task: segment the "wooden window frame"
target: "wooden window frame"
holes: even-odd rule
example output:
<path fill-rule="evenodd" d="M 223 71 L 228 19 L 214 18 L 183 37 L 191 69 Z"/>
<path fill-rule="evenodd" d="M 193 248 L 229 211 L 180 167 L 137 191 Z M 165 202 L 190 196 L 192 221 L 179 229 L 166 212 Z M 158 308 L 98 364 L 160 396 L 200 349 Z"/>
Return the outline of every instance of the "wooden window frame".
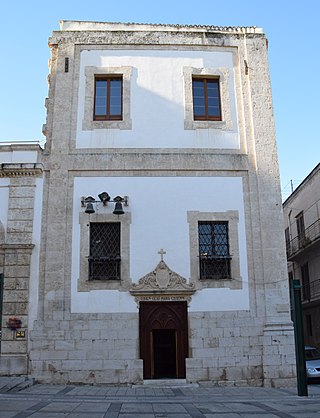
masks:
<path fill-rule="evenodd" d="M 215 76 L 213 77 L 208 77 L 192 76 L 192 94 L 193 102 L 192 100 L 193 106 L 193 117 L 195 121 L 222 121 L 221 102 L 220 78 Z M 208 93 L 207 82 L 210 81 L 214 81 L 217 83 L 218 93 L 219 116 L 210 116 L 208 113 Z M 195 112 L 193 85 L 194 81 L 203 81 L 204 85 L 204 93 L 205 115 L 196 115 Z"/>
<path fill-rule="evenodd" d="M 123 120 L 123 75 L 96 75 L 94 82 L 94 95 L 93 118 L 94 121 L 114 121 Z M 121 80 L 121 115 L 110 115 L 110 82 L 114 80 Z M 96 115 L 96 85 L 97 81 L 107 81 L 106 109 L 106 115 Z"/>

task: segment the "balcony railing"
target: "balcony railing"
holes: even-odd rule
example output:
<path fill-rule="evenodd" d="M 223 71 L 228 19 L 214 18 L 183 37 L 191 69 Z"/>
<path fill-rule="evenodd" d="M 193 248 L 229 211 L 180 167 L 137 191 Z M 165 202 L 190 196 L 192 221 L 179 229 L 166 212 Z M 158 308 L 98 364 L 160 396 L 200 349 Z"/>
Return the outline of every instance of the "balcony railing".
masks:
<path fill-rule="evenodd" d="M 302 290 L 301 294 L 302 302 L 306 302 L 313 301 L 320 299 L 320 279 L 316 279 L 318 280 L 313 281 L 308 284 L 302 286 Z"/>
<path fill-rule="evenodd" d="M 315 241 L 320 238 L 320 219 L 319 219 L 304 230 L 304 233 L 299 236 L 297 236 L 287 243 L 286 247 L 287 253 L 287 257 L 288 259 L 310 245 Z"/>
<path fill-rule="evenodd" d="M 118 255 L 114 256 L 98 257 L 88 256 L 89 268 L 89 280 L 121 280 L 121 257 Z"/>
<path fill-rule="evenodd" d="M 227 255 L 223 256 L 215 256 L 213 255 L 209 256 L 201 254 L 200 257 L 200 279 L 204 280 L 209 279 L 230 279 L 231 275 L 230 272 L 230 268 L 231 256 Z"/>

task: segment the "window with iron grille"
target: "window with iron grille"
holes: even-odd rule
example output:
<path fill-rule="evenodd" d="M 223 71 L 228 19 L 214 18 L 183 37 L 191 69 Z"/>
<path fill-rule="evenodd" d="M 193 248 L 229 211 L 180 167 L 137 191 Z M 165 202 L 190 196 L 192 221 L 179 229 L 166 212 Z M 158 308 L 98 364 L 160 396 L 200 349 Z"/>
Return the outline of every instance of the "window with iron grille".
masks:
<path fill-rule="evenodd" d="M 220 96 L 219 78 L 214 78 L 192 77 L 193 104 L 194 120 L 208 120 L 221 121 Z"/>
<path fill-rule="evenodd" d="M 122 76 L 96 76 L 95 81 L 94 115 L 94 120 L 122 120 Z"/>
<path fill-rule="evenodd" d="M 230 262 L 231 258 L 229 252 L 228 226 L 228 222 L 222 221 L 200 221 L 198 224 L 199 246 L 199 255 L 200 279 L 230 279 Z"/>
<path fill-rule="evenodd" d="M 106 222 L 100 223 L 96 223 L 90 223 L 90 254 L 88 259 L 89 263 L 89 280 L 120 280 L 121 276 L 120 235 L 120 222 Z"/>

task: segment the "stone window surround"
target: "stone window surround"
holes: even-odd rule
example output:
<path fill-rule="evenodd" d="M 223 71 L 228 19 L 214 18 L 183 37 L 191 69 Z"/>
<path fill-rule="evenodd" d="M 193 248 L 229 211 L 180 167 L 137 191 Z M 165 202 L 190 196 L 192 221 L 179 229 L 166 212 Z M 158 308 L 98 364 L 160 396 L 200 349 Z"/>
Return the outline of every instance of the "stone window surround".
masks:
<path fill-rule="evenodd" d="M 188 211 L 187 218 L 189 225 L 190 249 L 190 269 L 191 273 L 190 282 L 194 284 L 197 290 L 204 288 L 219 288 L 242 289 L 242 279 L 240 275 L 239 243 L 238 238 L 238 229 L 239 215 L 238 211 L 231 210 L 224 212 L 210 212 Z M 231 279 L 209 279 L 211 280 L 200 279 L 199 264 L 199 249 L 198 226 L 199 221 L 228 221 L 229 237 L 229 249 L 231 258 L 230 262 L 231 274 Z"/>
<path fill-rule="evenodd" d="M 84 112 L 84 118 L 82 124 L 82 130 L 107 129 L 116 129 L 131 130 L 132 128 L 130 102 L 131 104 L 130 95 L 130 81 L 132 72 L 132 68 L 128 66 L 118 67 L 105 67 L 85 66 L 85 89 Z M 94 99 L 94 90 L 95 76 L 98 75 L 115 75 L 122 76 L 123 80 L 123 97 L 122 101 L 123 109 L 123 120 L 105 120 L 101 121 L 93 119 Z"/>
<path fill-rule="evenodd" d="M 229 68 L 205 68 L 183 67 L 183 73 L 185 97 L 185 116 L 184 127 L 186 130 L 201 129 L 210 129 L 233 130 L 232 122 L 230 102 L 229 85 L 228 81 L 229 75 Z M 209 120 L 205 121 L 194 120 L 193 109 L 192 79 L 193 75 L 194 76 L 210 76 L 219 78 L 220 86 L 220 93 L 221 113 L 222 121 L 213 121 Z"/>
<path fill-rule="evenodd" d="M 78 282 L 78 291 L 82 292 L 86 292 L 94 290 L 127 290 L 131 287 L 130 270 L 130 235 L 131 213 L 127 211 L 124 215 L 118 216 L 111 213 L 97 213 L 93 214 L 79 213 L 80 234 L 80 270 Z M 88 280 L 89 274 L 89 266 L 88 259 L 90 248 L 90 222 L 120 222 L 121 226 L 121 234 L 120 238 L 121 250 L 121 280 Z"/>

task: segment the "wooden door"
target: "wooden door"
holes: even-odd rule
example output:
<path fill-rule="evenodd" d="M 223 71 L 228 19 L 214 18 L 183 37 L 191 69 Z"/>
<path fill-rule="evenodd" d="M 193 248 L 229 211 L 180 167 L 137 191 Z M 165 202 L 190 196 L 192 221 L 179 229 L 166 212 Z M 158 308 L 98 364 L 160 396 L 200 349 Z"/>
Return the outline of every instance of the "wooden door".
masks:
<path fill-rule="evenodd" d="M 185 378 L 185 360 L 188 356 L 188 335 L 187 312 L 187 302 L 140 302 L 140 356 L 144 361 L 144 379 L 171 378 Z"/>

